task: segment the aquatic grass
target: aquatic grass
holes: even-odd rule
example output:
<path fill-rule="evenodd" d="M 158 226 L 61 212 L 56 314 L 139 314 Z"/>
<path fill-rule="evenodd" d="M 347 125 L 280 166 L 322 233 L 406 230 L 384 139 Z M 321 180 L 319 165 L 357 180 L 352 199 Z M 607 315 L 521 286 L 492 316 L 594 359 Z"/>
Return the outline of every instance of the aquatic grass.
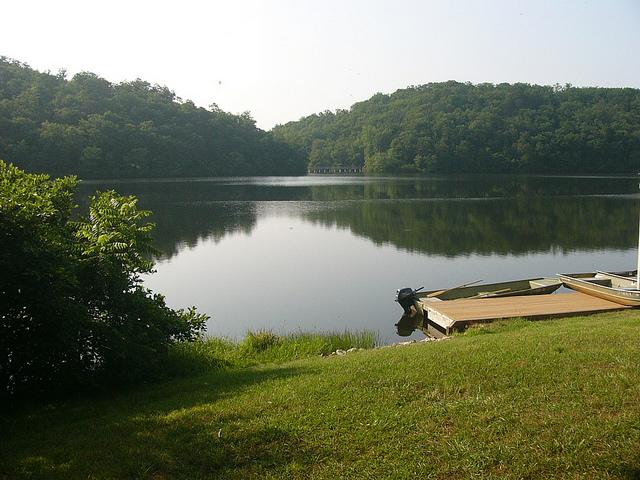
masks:
<path fill-rule="evenodd" d="M 376 333 L 369 331 L 357 331 L 353 332 L 346 331 L 342 332 L 331 332 L 309 333 L 300 332 L 278 336 L 269 332 L 271 337 L 264 332 L 259 333 L 268 340 L 263 339 L 258 344 L 260 348 L 256 349 L 256 336 L 250 333 L 239 347 L 246 352 L 252 352 L 254 356 L 248 355 L 244 357 L 259 363 L 265 363 L 280 362 L 314 356 L 327 355 L 338 350 L 347 350 L 353 348 L 371 349 L 377 346 L 379 342 Z M 262 345 L 266 342 L 267 346 Z"/>
<path fill-rule="evenodd" d="M 280 343 L 280 338 L 273 332 L 269 330 L 260 330 L 256 331 L 249 331 L 247 334 L 243 343 L 249 350 L 256 352 L 263 352 L 275 346 Z"/>
<path fill-rule="evenodd" d="M 237 349 L 237 345 L 233 341 L 223 338 L 210 337 L 192 342 L 183 342 L 173 345 L 169 350 L 168 358 L 163 367 L 165 372 L 169 376 L 176 376 L 180 375 L 204 373 L 208 371 L 232 367 L 238 364 L 238 359 L 234 358 Z"/>
<path fill-rule="evenodd" d="M 215 337 L 207 337 L 195 342 L 177 344 L 171 348 L 165 371 L 169 375 L 183 375 L 189 373 L 203 373 L 207 371 L 225 368 L 243 368 L 268 363 L 280 363 L 292 360 L 321 355 L 327 355 L 338 350 L 347 350 L 353 348 L 369 349 L 379 345 L 379 340 L 376 333 L 371 331 L 317 332 L 318 333 L 301 332 L 279 335 L 269 330 L 249 331 L 244 339 L 239 341 Z"/>

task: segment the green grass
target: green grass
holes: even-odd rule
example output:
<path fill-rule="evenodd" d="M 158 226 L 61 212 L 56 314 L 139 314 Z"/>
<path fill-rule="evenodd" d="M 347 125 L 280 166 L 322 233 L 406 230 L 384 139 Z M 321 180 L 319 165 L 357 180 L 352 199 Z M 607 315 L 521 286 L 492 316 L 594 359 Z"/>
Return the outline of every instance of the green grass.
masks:
<path fill-rule="evenodd" d="M 329 354 L 339 349 L 346 350 L 352 348 L 371 349 L 379 343 L 375 333 L 370 331 L 344 332 L 298 333 L 279 335 L 267 330 L 260 331 L 249 331 L 243 341 L 239 342 L 213 337 L 208 337 L 201 341 L 180 344 L 172 348 L 167 368 L 171 375 L 201 373 L 214 369 L 227 368 L 244 368 L 261 364 L 280 363 L 291 360 Z"/>
<path fill-rule="evenodd" d="M 640 315 L 633 311 L 542 322 L 513 321 L 473 330 L 447 341 L 363 351 L 336 357 L 315 357 L 243 368 L 222 368 L 107 398 L 80 400 L 63 405 L 40 407 L 2 416 L 1 422 L 0 478 L 141 478 L 158 479 L 181 478 L 259 479 L 416 478 L 640 478 Z M 258 346 L 271 341 L 255 340 Z"/>

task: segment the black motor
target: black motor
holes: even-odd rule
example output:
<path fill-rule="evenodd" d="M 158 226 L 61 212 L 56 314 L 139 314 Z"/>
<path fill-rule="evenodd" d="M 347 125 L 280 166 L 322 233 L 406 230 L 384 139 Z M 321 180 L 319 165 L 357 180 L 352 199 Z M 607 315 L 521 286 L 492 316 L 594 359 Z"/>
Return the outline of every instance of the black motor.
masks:
<path fill-rule="evenodd" d="M 417 288 L 419 289 L 405 288 L 399 289 L 396 294 L 396 300 L 401 306 L 404 310 L 405 314 L 409 314 L 411 307 L 417 299 L 416 293 L 424 288 L 424 287 Z"/>

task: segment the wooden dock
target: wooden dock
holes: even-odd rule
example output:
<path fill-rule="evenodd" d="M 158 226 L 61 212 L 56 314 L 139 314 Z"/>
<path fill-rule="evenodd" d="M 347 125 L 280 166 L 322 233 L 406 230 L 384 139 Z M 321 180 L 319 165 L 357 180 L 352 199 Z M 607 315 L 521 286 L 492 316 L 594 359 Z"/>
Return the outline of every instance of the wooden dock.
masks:
<path fill-rule="evenodd" d="M 541 319 L 562 316 L 581 315 L 609 311 L 621 310 L 629 307 L 578 292 L 570 293 L 478 299 L 462 299 L 447 301 L 427 301 L 422 303 L 427 314 L 427 328 L 428 332 L 437 336 L 445 335 L 455 330 L 462 330 L 471 324 L 480 323 L 509 318 Z"/>

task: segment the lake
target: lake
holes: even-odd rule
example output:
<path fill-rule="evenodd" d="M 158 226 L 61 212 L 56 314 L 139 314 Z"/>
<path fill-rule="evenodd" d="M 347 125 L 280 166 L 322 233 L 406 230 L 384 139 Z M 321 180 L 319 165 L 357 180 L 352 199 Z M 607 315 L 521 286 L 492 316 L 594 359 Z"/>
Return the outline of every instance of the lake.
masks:
<path fill-rule="evenodd" d="M 267 329 L 279 332 L 371 329 L 377 332 L 382 343 L 400 341 L 394 326 L 403 311 L 394 301 L 396 288 L 407 287 L 444 288 L 478 280 L 489 282 L 580 271 L 636 269 L 640 201 L 637 177 L 480 176 L 378 177 L 311 176 L 110 181 L 81 182 L 81 197 L 106 188 L 140 197 L 140 207 L 154 211 L 156 245 L 162 251 L 156 260 L 157 273 L 143 279 L 147 287 L 165 295 L 168 305 L 178 308 L 194 305 L 209 315 L 208 334 L 241 339 L 248 330 Z"/>

